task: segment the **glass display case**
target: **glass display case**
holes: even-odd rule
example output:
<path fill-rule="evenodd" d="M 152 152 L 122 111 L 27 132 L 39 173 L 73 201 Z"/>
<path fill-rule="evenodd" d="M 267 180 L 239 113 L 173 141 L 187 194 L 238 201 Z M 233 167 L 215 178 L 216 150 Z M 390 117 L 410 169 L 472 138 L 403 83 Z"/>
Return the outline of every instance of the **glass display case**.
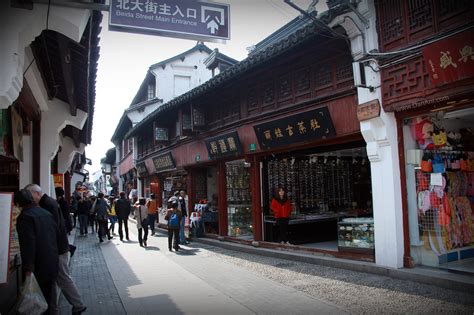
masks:
<path fill-rule="evenodd" d="M 239 160 L 226 163 L 227 198 L 228 202 L 228 207 L 227 211 L 228 215 L 228 235 L 235 237 L 253 237 L 253 222 L 251 204 L 251 196 L 249 164 L 243 160 Z"/>
<path fill-rule="evenodd" d="M 373 218 L 346 218 L 338 222 L 338 250 L 374 250 L 374 222 Z"/>

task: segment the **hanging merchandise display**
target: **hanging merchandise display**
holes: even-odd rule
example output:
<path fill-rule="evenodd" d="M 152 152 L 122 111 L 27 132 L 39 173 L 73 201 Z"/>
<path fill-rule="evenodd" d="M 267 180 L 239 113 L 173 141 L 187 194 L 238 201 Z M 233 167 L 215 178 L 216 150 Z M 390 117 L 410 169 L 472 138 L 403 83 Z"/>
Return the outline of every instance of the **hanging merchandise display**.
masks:
<path fill-rule="evenodd" d="M 426 258 L 421 263 L 431 265 L 440 265 L 465 257 L 464 248 L 474 245 L 474 229 L 473 220 L 474 198 L 474 152 L 473 142 L 474 134 L 470 127 L 470 118 L 461 117 L 454 112 L 450 114 L 433 114 L 422 117 L 417 117 L 407 121 L 412 130 L 411 139 L 405 139 L 405 146 L 409 147 L 412 140 L 416 147 L 413 151 L 421 151 L 422 158 L 415 170 L 415 180 L 419 237 L 424 251 L 434 254 L 436 258 L 435 262 Z M 453 116 L 453 120 L 445 118 Z M 409 162 L 416 165 L 416 161 Z M 427 257 L 423 253 L 420 257 Z"/>
<path fill-rule="evenodd" d="M 229 236 L 245 238 L 253 238 L 253 225 L 251 202 L 250 174 L 249 169 L 250 164 L 242 160 L 226 162 L 227 197 L 228 203 L 228 232 Z"/>
<path fill-rule="evenodd" d="M 372 214 L 372 205 L 370 168 L 364 148 L 354 144 L 345 149 L 319 152 L 309 150 L 289 156 L 273 157 L 266 160 L 264 164 L 264 175 L 266 191 L 264 200 L 271 200 L 277 187 L 282 187 L 287 191 L 287 195 L 292 207 L 292 211 L 289 222 L 290 242 L 314 248 L 318 248 L 317 242 L 326 242 L 324 249 L 340 250 L 365 249 L 374 250 L 374 228 Z M 275 220 L 272 213 L 268 211 L 264 218 L 265 224 L 265 238 L 269 241 L 277 240 L 278 229 L 275 228 Z"/>

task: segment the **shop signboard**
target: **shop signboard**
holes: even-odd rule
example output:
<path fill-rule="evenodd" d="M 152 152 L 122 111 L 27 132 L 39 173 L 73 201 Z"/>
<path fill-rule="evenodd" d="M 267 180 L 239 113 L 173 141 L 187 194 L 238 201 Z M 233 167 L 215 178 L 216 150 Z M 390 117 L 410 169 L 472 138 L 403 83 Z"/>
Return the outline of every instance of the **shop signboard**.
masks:
<path fill-rule="evenodd" d="M 335 129 L 327 106 L 317 109 L 261 124 L 253 126 L 261 148 L 265 149 L 269 149 L 306 141 L 320 139 L 324 139 L 332 137 L 336 135 Z"/>
<path fill-rule="evenodd" d="M 461 33 L 436 42 L 427 46 L 422 49 L 424 59 L 429 72 L 431 81 L 437 86 L 467 78 L 474 77 L 474 32 L 468 30 Z"/>
<path fill-rule="evenodd" d="M 11 110 L 12 135 L 13 153 L 15 158 L 20 161 L 23 161 L 23 121 L 21 117 L 16 110 L 12 107 Z"/>
<path fill-rule="evenodd" d="M 121 31 L 189 39 L 210 41 L 230 39 L 230 5 L 212 2 L 189 0 L 111 0 L 109 10 L 109 30 Z"/>
<path fill-rule="evenodd" d="M 12 220 L 13 198 L 13 193 L 0 193 L 0 283 L 6 283 L 7 281 L 9 271 L 10 249 L 10 238 L 12 226 Z"/>
<path fill-rule="evenodd" d="M 168 134 L 168 130 L 167 128 L 155 127 L 155 140 L 158 141 L 168 141 L 169 139 Z"/>
<path fill-rule="evenodd" d="M 0 155 L 2 155 L 8 157 L 12 157 L 13 155 L 13 151 L 11 147 L 11 128 L 9 110 L 7 109 L 0 109 Z"/>
<path fill-rule="evenodd" d="M 52 174 L 53 178 L 54 187 L 60 187 L 64 188 L 64 174 L 60 173 L 56 174 Z"/>
<path fill-rule="evenodd" d="M 136 166 L 137 174 L 138 172 L 139 177 L 144 177 L 148 175 L 148 171 L 144 162 L 140 163 L 139 162 Z"/>
<path fill-rule="evenodd" d="M 166 170 L 170 170 L 176 168 L 176 165 L 172 155 L 171 152 L 157 156 L 152 159 L 156 172 L 164 171 Z"/>
<path fill-rule="evenodd" d="M 208 151 L 209 157 L 211 160 L 224 157 L 241 155 L 243 152 L 241 143 L 237 132 L 233 132 L 226 134 L 222 135 L 212 138 L 205 140 L 206 146 Z"/>
<path fill-rule="evenodd" d="M 361 104 L 357 106 L 357 117 L 360 122 L 363 121 L 371 119 L 380 116 L 380 104 L 378 100 L 379 99 L 376 99 L 371 101 Z"/>

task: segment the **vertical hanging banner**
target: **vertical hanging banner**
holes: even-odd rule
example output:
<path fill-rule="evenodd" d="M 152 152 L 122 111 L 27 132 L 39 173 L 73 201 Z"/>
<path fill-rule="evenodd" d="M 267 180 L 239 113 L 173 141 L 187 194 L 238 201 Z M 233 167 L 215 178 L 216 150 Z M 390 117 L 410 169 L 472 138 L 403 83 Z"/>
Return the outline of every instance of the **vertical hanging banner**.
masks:
<path fill-rule="evenodd" d="M 191 0 L 110 0 L 109 17 L 109 30 L 121 31 L 189 39 L 210 41 L 230 39 L 230 9 L 229 5 L 212 2 L 207 2 Z"/>
<path fill-rule="evenodd" d="M 64 174 L 60 173 L 59 173 L 51 175 L 53 176 L 54 187 L 60 187 L 64 188 Z"/>

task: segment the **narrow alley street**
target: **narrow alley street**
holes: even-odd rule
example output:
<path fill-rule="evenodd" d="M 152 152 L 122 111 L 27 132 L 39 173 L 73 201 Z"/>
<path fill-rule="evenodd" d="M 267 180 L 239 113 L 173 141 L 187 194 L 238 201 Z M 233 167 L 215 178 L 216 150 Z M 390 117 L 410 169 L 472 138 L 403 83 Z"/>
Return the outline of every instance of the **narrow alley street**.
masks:
<path fill-rule="evenodd" d="M 86 237 L 77 236 L 75 241 L 78 249 L 71 262 L 72 273 L 88 307 L 86 314 L 274 314 L 413 313 L 436 313 L 457 312 L 471 314 L 474 310 L 474 300 L 471 294 L 452 291 L 432 286 L 350 271 L 237 252 L 195 242 L 176 253 L 167 251 L 167 237 L 162 232 L 150 237 L 147 248 L 139 247 L 134 227 L 131 223 L 131 242 L 121 242 L 117 237 L 100 245 L 95 236 L 90 234 Z M 69 308 L 63 297 L 61 313 L 66 314 Z"/>

